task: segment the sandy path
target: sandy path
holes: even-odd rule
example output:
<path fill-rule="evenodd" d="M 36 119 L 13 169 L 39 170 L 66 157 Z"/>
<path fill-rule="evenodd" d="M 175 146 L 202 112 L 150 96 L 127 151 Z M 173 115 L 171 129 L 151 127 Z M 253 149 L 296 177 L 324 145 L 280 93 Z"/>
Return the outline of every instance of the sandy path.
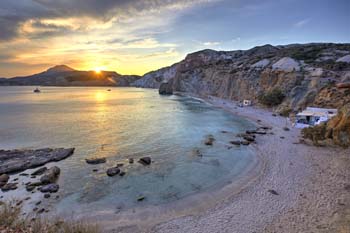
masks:
<path fill-rule="evenodd" d="M 198 216 L 191 216 L 179 218 L 156 226 L 149 232 L 196 232 L 204 233 L 225 232 L 230 233 L 237 232 L 242 233 L 265 232 L 337 232 L 350 233 L 350 151 L 339 148 L 319 148 L 302 144 L 292 144 L 299 141 L 300 130 L 292 128 L 285 118 L 272 116 L 271 112 L 261 109 L 251 107 L 237 108 L 234 103 L 211 97 L 208 101 L 217 106 L 252 120 L 261 120 L 261 125 L 272 126 L 274 135 L 259 136 L 256 147 L 259 154 L 267 163 L 266 172 L 254 184 L 220 204 Z M 274 195 L 268 192 L 272 189 L 277 191 L 279 195 Z M 286 126 L 290 127 L 290 131 L 282 130 Z"/>

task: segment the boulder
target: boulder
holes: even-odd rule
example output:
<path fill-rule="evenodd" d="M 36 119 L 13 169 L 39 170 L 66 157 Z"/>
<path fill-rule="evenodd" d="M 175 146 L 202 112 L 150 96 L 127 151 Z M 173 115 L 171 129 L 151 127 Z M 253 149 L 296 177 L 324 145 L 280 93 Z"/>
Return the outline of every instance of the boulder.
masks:
<path fill-rule="evenodd" d="M 115 167 L 107 169 L 107 172 L 106 172 L 108 176 L 112 177 L 113 176 L 118 175 L 120 173 L 120 169 L 118 167 Z"/>
<path fill-rule="evenodd" d="M 41 183 L 44 184 L 48 184 L 56 182 L 57 178 L 58 179 L 60 172 L 60 168 L 59 168 L 56 166 L 53 167 L 47 170 L 44 174 L 40 179 Z"/>
<path fill-rule="evenodd" d="M 92 159 L 88 159 L 84 160 L 86 161 L 86 163 L 94 165 L 104 163 L 106 162 L 106 158 L 90 158 Z"/>
<path fill-rule="evenodd" d="M 150 165 L 152 161 L 150 157 L 142 157 L 144 158 L 140 158 L 138 162 L 144 165 Z"/>
<path fill-rule="evenodd" d="M 47 184 L 49 185 L 42 186 L 39 190 L 43 193 L 56 193 L 59 189 L 59 185 L 57 184 Z"/>
<path fill-rule="evenodd" d="M 0 174 L 0 183 L 7 183 L 10 177 L 6 174 L 2 174 L 1 176 Z"/>
<path fill-rule="evenodd" d="M 134 159 L 133 158 L 129 158 L 128 160 L 130 164 L 133 164 L 134 163 Z"/>

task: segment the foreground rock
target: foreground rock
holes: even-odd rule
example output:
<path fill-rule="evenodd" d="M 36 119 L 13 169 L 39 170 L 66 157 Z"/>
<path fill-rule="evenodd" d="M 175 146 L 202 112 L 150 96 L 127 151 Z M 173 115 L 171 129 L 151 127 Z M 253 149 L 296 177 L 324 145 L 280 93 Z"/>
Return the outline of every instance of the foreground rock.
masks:
<path fill-rule="evenodd" d="M 49 162 L 58 161 L 62 160 L 70 156 L 74 153 L 74 148 L 65 149 L 65 148 L 52 149 L 50 148 L 44 148 L 46 149 L 30 150 L 0 150 L 0 174 L 10 173 L 24 171 L 24 170 L 41 166 Z"/>

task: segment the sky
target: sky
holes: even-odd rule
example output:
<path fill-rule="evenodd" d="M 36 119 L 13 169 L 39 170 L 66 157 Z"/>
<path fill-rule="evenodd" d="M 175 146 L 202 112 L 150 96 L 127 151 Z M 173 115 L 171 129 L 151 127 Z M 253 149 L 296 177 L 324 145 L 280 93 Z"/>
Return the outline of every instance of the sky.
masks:
<path fill-rule="evenodd" d="M 296 43 L 325 42 L 350 43 L 350 0 L 344 0 L 152 0 L 0 0 L 0 77 L 11 77 L 31 74 L 43 71 L 54 65 L 65 64 L 79 70 L 112 70 L 122 74 L 143 74 L 172 64 L 181 60 L 189 53 L 204 49 L 227 50 L 248 49 L 255 46 L 267 44 L 278 45 Z"/>

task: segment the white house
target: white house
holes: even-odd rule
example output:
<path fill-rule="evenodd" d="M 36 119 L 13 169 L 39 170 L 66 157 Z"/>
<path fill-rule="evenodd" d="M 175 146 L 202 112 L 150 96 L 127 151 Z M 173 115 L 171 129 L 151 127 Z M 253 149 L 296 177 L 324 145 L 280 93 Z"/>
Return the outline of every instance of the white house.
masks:
<path fill-rule="evenodd" d="M 336 115 L 337 115 L 337 109 L 327 109 L 323 108 L 307 107 L 305 110 L 297 114 L 296 117 L 295 127 L 298 128 L 304 128 L 320 124 L 320 123 L 328 121 L 330 119 Z"/>
<path fill-rule="evenodd" d="M 250 100 L 243 100 L 243 105 L 246 106 L 251 106 L 252 105 L 252 101 Z"/>

